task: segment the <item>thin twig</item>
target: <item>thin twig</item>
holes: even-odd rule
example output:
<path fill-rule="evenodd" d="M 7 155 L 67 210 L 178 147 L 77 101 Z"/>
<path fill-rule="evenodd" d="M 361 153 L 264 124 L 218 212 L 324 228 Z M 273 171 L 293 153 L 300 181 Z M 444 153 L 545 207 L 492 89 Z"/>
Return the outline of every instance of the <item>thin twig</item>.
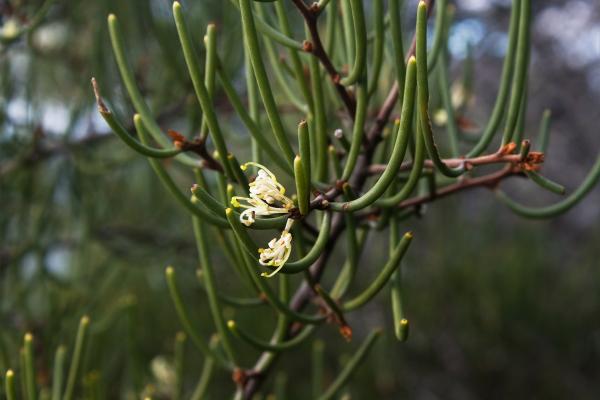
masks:
<path fill-rule="evenodd" d="M 444 164 L 451 168 L 460 167 L 464 167 L 469 170 L 477 166 L 496 164 L 509 164 L 513 165 L 520 164 L 528 165 L 528 169 L 534 169 L 544 160 L 543 153 L 535 152 L 530 152 L 525 159 L 519 154 L 508 154 L 502 151 L 473 158 L 457 158 L 443 159 Z M 369 174 L 374 175 L 382 173 L 386 168 L 387 164 L 373 164 L 369 166 Z M 404 171 L 411 170 L 413 165 L 413 161 L 403 162 L 399 171 Z M 435 166 L 432 160 L 424 160 L 424 168 L 434 168 Z"/>
<path fill-rule="evenodd" d="M 427 195 L 410 198 L 402 202 L 398 205 L 399 209 L 417 206 L 459 192 L 478 187 L 485 187 L 491 189 L 496 188 L 500 182 L 507 177 L 514 176 L 523 175 L 523 171 L 520 167 L 508 165 L 504 168 L 496 172 L 475 178 L 466 178 L 459 180 L 459 182 L 444 187 L 437 190 L 434 195 Z"/>
<path fill-rule="evenodd" d="M 353 120 L 354 119 L 356 106 L 354 99 L 340 82 L 341 76 L 333 64 L 329 56 L 326 52 L 322 43 L 318 29 L 317 22 L 320 11 L 316 5 L 309 7 L 301 0 L 293 0 L 294 5 L 296 6 L 304 18 L 311 37 L 312 42 L 305 42 L 305 49 L 319 59 L 319 61 L 323 66 L 330 77 L 332 82 L 345 105 Z"/>

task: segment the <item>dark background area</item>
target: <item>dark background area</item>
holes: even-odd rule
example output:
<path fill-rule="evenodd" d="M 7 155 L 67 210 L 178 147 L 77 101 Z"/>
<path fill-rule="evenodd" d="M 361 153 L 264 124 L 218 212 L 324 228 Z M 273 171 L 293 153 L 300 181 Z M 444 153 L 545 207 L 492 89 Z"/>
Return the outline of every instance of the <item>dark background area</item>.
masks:
<path fill-rule="evenodd" d="M 0 372 L 14 364 L 23 332 L 32 331 L 36 336 L 40 381 L 47 378 L 56 345 L 72 343 L 79 318 L 85 313 L 93 317 L 92 335 L 84 365 L 85 382 L 103 381 L 105 398 L 136 398 L 142 391 L 167 385 L 151 368 L 153 359 L 172 361 L 174 334 L 181 329 L 168 296 L 163 271 L 166 265 L 189 267 L 180 284 L 203 334 L 209 334 L 207 302 L 192 278 L 197 260 L 189 220 L 163 190 L 144 159 L 123 146 L 96 114 L 89 78 L 95 76 L 110 103 L 126 121 L 133 112 L 116 71 L 105 22 L 110 11 L 123 20 L 127 49 L 141 87 L 164 126 L 187 130 L 198 115 L 170 14 L 170 1 L 56 1 L 44 21 L 27 39 L 1 44 L 0 67 Z M 600 189 L 596 187 L 580 205 L 561 217 L 547 221 L 524 220 L 514 215 L 483 188 L 429 204 L 423 218 L 406 222 L 402 229 L 414 230 L 416 240 L 403 264 L 406 312 L 411 322 L 410 340 L 400 344 L 393 338 L 389 293 L 385 289 L 375 302 L 348 319 L 359 339 L 375 326 L 384 326 L 385 335 L 346 388 L 354 399 L 417 399 L 596 398 L 600 392 Z M 549 108 L 553 115 L 550 144 L 543 172 L 572 190 L 581 182 L 600 150 L 600 4 L 595 0 L 579 1 L 534 1 L 528 107 L 524 137 L 536 137 L 542 110 Z M 473 46 L 475 61 L 474 98 L 465 115 L 476 124 L 486 121 L 494 101 L 500 74 L 511 2 L 507 1 L 457 0 L 455 22 L 450 35 L 453 78 L 461 78 L 468 42 Z M 194 36 L 201 38 L 209 20 L 218 24 L 220 54 L 241 91 L 244 87 L 239 16 L 229 1 L 183 1 Z M 308 344 L 283 356 L 276 370 L 287 372 L 291 398 L 306 399 L 310 377 Z M 327 342 L 326 381 L 334 378 L 345 355 L 354 351 L 357 343 L 346 344 L 333 329 L 325 328 L 316 335 Z M 548 204 L 558 198 L 518 178 L 501 186 L 527 204 Z M 223 104 L 219 115 L 233 142 L 245 147 L 246 135 L 217 87 L 216 104 Z M 360 266 L 372 276 L 384 260 L 385 242 L 370 240 Z M 242 314 L 232 308 L 225 313 L 262 328 L 265 336 L 272 330 L 272 313 L 258 310 Z M 202 357 L 188 344 L 186 387 L 192 388 L 200 369 Z M 39 6 L 39 2 L 2 2 L 2 32 L 11 22 L 8 3 L 29 14 Z M 235 291 L 236 283 L 222 258 L 215 264 L 224 287 Z M 230 392 L 229 377 L 221 373 L 213 386 L 213 399 Z M 416 1 L 405 2 L 406 32 L 411 30 Z M 175 165 L 170 169 L 184 188 L 194 179 Z M 295 9 L 288 12 L 301 30 Z M 272 378 L 265 386 L 265 394 L 274 387 Z M 248 352 L 247 364 L 257 356 Z"/>

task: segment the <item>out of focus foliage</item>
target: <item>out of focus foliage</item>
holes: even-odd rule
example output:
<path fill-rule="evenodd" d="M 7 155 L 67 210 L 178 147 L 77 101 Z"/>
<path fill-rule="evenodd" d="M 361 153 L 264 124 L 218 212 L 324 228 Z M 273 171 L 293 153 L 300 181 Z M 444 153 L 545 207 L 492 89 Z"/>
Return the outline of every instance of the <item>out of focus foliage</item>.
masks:
<path fill-rule="evenodd" d="M 208 335 L 208 306 L 193 277 L 197 259 L 189 220 L 164 192 L 145 161 L 120 143 L 98 117 L 88 79 L 95 76 L 120 116 L 132 115 L 116 70 L 105 22 L 109 11 L 120 15 L 130 57 L 143 91 L 163 124 L 189 134 L 199 126 L 200 117 L 177 41 L 168 0 L 54 1 L 37 27 L 19 37 L 10 37 L 12 26 L 26 25 L 43 5 L 41 1 L 12 0 L 0 3 L 3 41 L 0 46 L 0 373 L 11 367 L 19 372 L 19 351 L 25 331 L 34 333 L 38 382 L 48 383 L 56 347 L 66 345 L 70 356 L 80 316 L 89 315 L 92 321 L 82 368 L 81 398 L 138 398 L 143 393 L 173 393 L 174 335 L 181 329 L 168 295 L 162 269 L 169 264 L 187 267 L 180 285 L 201 332 Z M 401 346 L 388 334 L 369 360 L 371 368 L 361 368 L 348 386 L 354 398 L 595 398 L 600 391 L 600 269 L 598 189 L 577 209 L 553 222 L 522 222 L 492 202 L 485 191 L 473 197 L 448 199 L 430 208 L 427 217 L 409 227 L 428 240 L 425 246 L 415 245 L 405 264 L 406 306 L 411 319 L 411 340 Z M 576 185 L 598 152 L 600 33 L 586 29 L 600 21 L 600 7 L 593 1 L 535 2 L 528 130 L 535 131 L 541 110 L 550 103 L 555 116 L 550 152 L 557 157 L 554 165 L 569 165 L 569 171 L 557 171 Z M 478 8 L 478 1 L 458 1 L 454 44 L 455 78 L 459 78 L 466 41 L 475 41 L 477 113 L 486 113 L 494 97 L 509 10 L 499 0 Z M 183 1 L 194 37 L 203 37 L 208 21 L 215 21 L 219 32 L 219 51 L 230 74 L 243 77 L 240 23 L 237 10 L 224 0 Z M 595 60 L 572 64 L 564 60 L 578 55 L 565 53 L 558 25 L 554 36 L 547 24 L 553 12 L 575 12 L 585 7 L 594 22 L 581 27 L 581 35 L 596 35 L 587 52 L 598 55 Z M 288 398 L 309 398 L 309 345 L 293 351 L 280 365 L 297 387 L 307 387 Z M 387 295 L 381 296 L 382 308 L 375 304 L 349 321 L 359 335 L 390 319 Z M 187 342 L 183 386 L 186 393 L 191 392 L 200 374 L 202 356 Z M 350 346 L 333 339 L 327 350 L 325 380 L 333 379 L 341 361 L 336 356 L 350 351 Z M 368 259 L 381 260 L 382 244 L 368 243 Z M 229 386 L 216 383 L 213 398 L 230 395 Z M 236 317 L 261 324 L 260 310 Z M 181 170 L 177 181 L 188 186 L 194 179 Z M 221 122 L 234 133 L 237 122 L 233 119 Z M 227 282 L 229 271 L 221 269 L 219 279 Z M 265 394 L 274 389 L 273 378 L 266 384 Z M 217 378 L 230 384 L 230 377 L 223 373 Z M 223 95 L 217 92 L 215 102 L 218 106 Z"/>

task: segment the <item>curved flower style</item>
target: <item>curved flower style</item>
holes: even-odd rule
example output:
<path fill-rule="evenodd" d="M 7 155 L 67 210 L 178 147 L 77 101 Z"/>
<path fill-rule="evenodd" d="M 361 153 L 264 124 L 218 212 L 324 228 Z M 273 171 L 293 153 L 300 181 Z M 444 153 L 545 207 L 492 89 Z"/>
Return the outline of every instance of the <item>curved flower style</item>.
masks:
<path fill-rule="evenodd" d="M 288 208 L 275 207 L 271 206 L 256 195 L 251 193 L 249 198 L 247 197 L 233 196 L 230 203 L 235 207 L 240 208 L 246 208 L 240 215 L 240 222 L 247 226 L 253 225 L 256 216 L 264 216 L 276 214 L 285 214 L 289 212 Z M 245 204 L 239 202 L 241 201 L 247 203 Z"/>
<path fill-rule="evenodd" d="M 259 261 L 261 265 L 278 267 L 270 273 L 263 272 L 260 276 L 267 277 L 271 277 L 278 273 L 288 259 L 291 253 L 291 248 L 292 236 L 289 232 L 293 224 L 294 220 L 288 219 L 285 228 L 278 239 L 274 237 L 268 244 L 269 248 L 265 249 L 261 248 L 258 250 L 260 257 Z"/>
<path fill-rule="evenodd" d="M 250 194 L 254 194 L 261 199 L 271 205 L 276 203 L 280 203 L 287 209 L 293 207 L 293 201 L 285 196 L 285 188 L 278 182 L 276 177 L 271 171 L 261 164 L 254 162 L 247 162 L 241 166 L 241 169 L 245 171 L 249 165 L 255 166 L 259 168 L 256 179 L 251 183 L 249 185 Z"/>
<path fill-rule="evenodd" d="M 240 167 L 245 171 L 249 165 L 259 167 L 256 179 L 249 184 L 249 197 L 233 196 L 230 203 L 236 208 L 246 208 L 240 215 L 240 222 L 247 226 L 253 225 L 256 217 L 277 214 L 287 214 L 294 205 L 293 201 L 285 195 L 285 189 L 270 170 L 261 164 L 254 162 L 247 162 Z M 279 238 L 273 238 L 268 244 L 268 248 L 259 248 L 259 261 L 261 265 L 276 267 L 272 272 L 260 274 L 264 277 L 271 277 L 279 272 L 291 254 L 292 238 L 290 231 L 294 221 L 293 219 L 288 219 L 285 227 Z"/>
<path fill-rule="evenodd" d="M 230 203 L 235 207 L 247 209 L 240 214 L 240 220 L 244 225 L 249 226 L 254 222 L 256 216 L 264 216 L 276 214 L 286 214 L 293 206 L 293 201 L 285 195 L 285 188 L 277 180 L 275 176 L 271 171 L 261 164 L 253 162 L 247 162 L 240 167 L 245 171 L 250 164 L 259 168 L 256 179 L 249 184 L 250 197 L 233 196 Z"/>

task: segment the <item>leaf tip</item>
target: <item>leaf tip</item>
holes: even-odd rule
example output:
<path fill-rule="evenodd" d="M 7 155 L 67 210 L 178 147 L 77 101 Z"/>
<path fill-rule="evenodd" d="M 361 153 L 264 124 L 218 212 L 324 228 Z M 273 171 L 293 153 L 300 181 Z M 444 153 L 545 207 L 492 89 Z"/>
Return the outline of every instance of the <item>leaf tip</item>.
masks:
<path fill-rule="evenodd" d="M 89 325 L 90 321 L 90 320 L 89 316 L 85 315 L 81 317 L 80 324 L 81 326 L 85 326 Z"/>

